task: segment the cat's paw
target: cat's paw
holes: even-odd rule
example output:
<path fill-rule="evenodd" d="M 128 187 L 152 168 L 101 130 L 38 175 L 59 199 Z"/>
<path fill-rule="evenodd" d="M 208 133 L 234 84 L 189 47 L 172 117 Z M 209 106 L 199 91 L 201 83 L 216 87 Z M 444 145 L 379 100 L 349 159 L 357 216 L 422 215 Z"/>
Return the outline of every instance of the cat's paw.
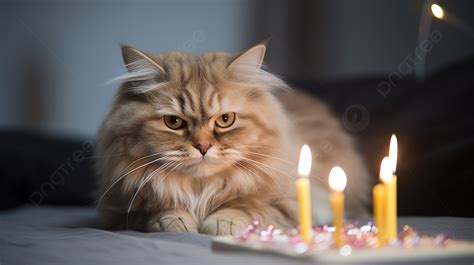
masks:
<path fill-rule="evenodd" d="M 179 210 L 170 211 L 163 213 L 158 216 L 154 220 L 150 220 L 148 227 L 148 232 L 191 232 L 198 233 L 198 227 L 197 222 L 192 215 L 185 211 Z"/>
<path fill-rule="evenodd" d="M 247 225 L 251 222 L 251 218 L 247 214 L 242 211 L 234 209 L 222 209 L 208 216 L 203 223 L 200 228 L 200 232 L 211 235 L 232 235 L 237 233 L 245 229 Z"/>

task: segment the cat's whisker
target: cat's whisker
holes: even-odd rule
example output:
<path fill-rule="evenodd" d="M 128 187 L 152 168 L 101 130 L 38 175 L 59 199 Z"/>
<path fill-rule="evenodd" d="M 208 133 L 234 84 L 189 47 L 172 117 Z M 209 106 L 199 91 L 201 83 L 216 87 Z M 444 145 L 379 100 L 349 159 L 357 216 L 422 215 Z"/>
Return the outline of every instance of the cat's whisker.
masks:
<path fill-rule="evenodd" d="M 242 173 L 242 174 L 246 176 L 247 175 L 247 171 L 246 173 L 242 168 L 240 168 L 238 163 L 234 163 L 233 165 L 232 163 L 232 166 Z"/>
<path fill-rule="evenodd" d="M 171 150 L 169 151 L 162 152 L 167 154 L 166 155 L 174 156 L 179 155 L 181 155 L 185 153 L 184 151 L 178 150 Z"/>
<path fill-rule="evenodd" d="M 253 154 L 256 155 L 264 157 L 272 158 L 273 159 L 286 163 L 291 166 L 296 167 L 297 165 L 281 158 L 273 156 L 251 151 L 243 150 L 243 153 Z M 241 151 L 238 151 L 230 149 L 231 150 L 226 150 L 229 155 L 230 154 L 234 154 L 237 155 L 242 158 L 248 159 L 248 160 L 253 162 L 258 163 L 274 170 L 276 170 L 268 165 L 251 159 L 240 155 L 240 153 Z M 226 153 L 226 152 L 223 152 L 224 156 Z M 282 173 L 284 172 L 280 171 L 278 171 Z M 290 175 L 286 174 L 284 174 L 288 176 Z M 235 152 L 230 152 L 233 151 Z"/>
<path fill-rule="evenodd" d="M 166 157 L 160 157 L 162 158 L 155 159 L 142 165 L 135 168 L 122 175 L 114 180 L 108 188 L 106 189 L 97 202 L 96 209 L 100 205 L 105 196 L 117 183 L 123 179 L 128 175 L 134 172 L 139 169 L 156 162 L 159 161 L 166 159 Z M 121 171 L 122 172 L 117 175 L 123 174 L 122 173 L 134 163 L 140 160 L 147 158 L 148 157 L 145 157 L 138 159 L 133 162 L 128 167 Z M 153 155 L 148 156 L 149 157 Z"/>
<path fill-rule="evenodd" d="M 170 161 L 168 162 L 167 162 L 154 171 L 148 175 L 140 185 L 136 193 L 132 199 L 131 203 L 127 211 L 127 213 L 130 212 L 132 204 L 136 196 L 140 190 L 145 184 L 151 180 L 151 178 L 161 171 L 163 171 L 167 170 L 171 167 L 173 167 L 174 168 L 170 169 L 168 173 L 162 177 L 164 179 L 172 172 L 178 167 L 181 165 L 180 161 Z"/>
<path fill-rule="evenodd" d="M 297 166 L 295 164 L 283 159 L 278 157 L 260 153 L 256 152 L 255 152 L 244 150 L 239 151 L 235 150 L 229 149 L 224 151 L 220 154 L 223 156 L 230 154 L 231 155 L 236 155 L 240 157 L 242 154 L 243 153 L 247 154 L 251 154 L 264 157 L 271 158 L 288 164 L 292 166 Z"/>
<path fill-rule="evenodd" d="M 258 174 L 254 171 L 246 167 L 241 163 L 238 161 L 235 163 L 237 164 L 254 174 L 256 174 L 252 177 L 254 177 L 262 176 L 262 174 L 267 174 L 265 175 L 270 176 L 270 174 L 264 170 L 260 170 L 261 172 L 262 173 Z M 269 184 L 267 183 L 263 183 L 267 185 Z M 250 177 L 251 177 L 253 176 L 251 174 Z M 278 183 L 273 183 L 276 184 Z"/>
<path fill-rule="evenodd" d="M 243 152 L 256 155 L 260 156 L 274 159 L 288 164 L 292 166 L 296 167 L 297 165 L 293 163 L 278 157 L 269 155 L 256 152 L 248 151 L 243 151 Z"/>
<path fill-rule="evenodd" d="M 241 163 L 237 161 L 236 164 L 243 168 L 244 169 L 248 171 L 252 174 L 254 174 L 254 177 L 258 176 L 260 174 L 257 174 L 254 170 L 250 169 L 249 168 L 245 166 Z"/>
<path fill-rule="evenodd" d="M 233 164 L 239 165 L 241 168 L 246 170 L 253 174 L 257 175 L 256 172 L 244 166 L 244 164 L 239 161 L 235 161 Z"/>
<path fill-rule="evenodd" d="M 127 209 L 126 218 L 126 228 L 128 231 L 129 218 L 129 214 L 133 205 L 133 203 L 140 191 L 146 183 L 148 183 L 152 178 L 154 176 L 161 171 L 166 170 L 168 167 L 169 166 L 174 164 L 176 162 L 167 162 L 153 171 L 147 176 L 144 179 L 140 184 L 133 196 Z"/>
<path fill-rule="evenodd" d="M 160 172 L 167 170 L 171 167 L 173 167 L 174 168 L 170 169 L 168 173 L 161 178 L 164 179 L 179 166 L 182 164 L 180 163 L 175 161 L 171 161 L 166 163 L 159 168 L 155 170 L 142 181 L 137 189 L 137 190 L 132 198 L 128 208 L 127 210 L 126 219 L 126 228 L 128 231 L 129 215 L 129 214 L 133 205 L 133 203 L 140 191 L 146 183 L 148 183 L 154 176 Z"/>
<path fill-rule="evenodd" d="M 280 149 L 272 147 L 267 146 L 255 145 L 238 145 L 233 147 L 239 148 L 237 147 L 242 147 L 257 148 L 263 148 L 272 150 L 281 152 L 282 154 L 282 151 Z"/>
<path fill-rule="evenodd" d="M 165 160 L 169 157 L 162 156 L 164 157 L 162 157 L 158 158 L 146 163 L 134 168 L 123 175 L 120 178 L 134 172 L 135 171 L 146 166 L 158 161 Z M 128 167 L 121 171 L 121 173 L 122 173 L 128 169 L 133 163 L 128 166 Z"/>
<path fill-rule="evenodd" d="M 121 171 L 118 175 L 122 174 L 124 172 L 134 164 L 137 162 L 145 159 L 151 157 L 164 154 L 165 153 L 167 152 L 165 151 L 163 152 L 159 152 L 144 156 L 135 160 L 129 164 L 126 168 Z"/>
<path fill-rule="evenodd" d="M 260 162 L 246 157 L 241 157 L 241 159 L 243 159 L 251 163 L 255 163 L 256 164 L 261 165 L 268 168 L 269 169 L 273 170 L 282 174 L 292 179 L 295 178 L 280 170 L 263 163 Z"/>
<path fill-rule="evenodd" d="M 248 173 L 244 171 L 240 166 L 239 168 L 239 164 L 233 164 L 232 166 L 240 172 L 242 173 L 243 177 L 248 177 L 249 175 Z"/>
<path fill-rule="evenodd" d="M 238 170 L 239 169 L 240 172 L 244 173 L 244 175 L 248 175 L 246 174 L 248 173 L 243 170 L 244 169 L 243 165 L 238 161 L 233 161 L 235 162 L 231 163 L 231 166 L 235 166 Z M 245 168 L 246 170 L 250 170 L 246 168 Z M 228 161 L 230 161 L 229 159 Z"/>
<path fill-rule="evenodd" d="M 171 169 L 169 171 L 162 179 L 164 180 L 177 168 L 182 165 L 182 161 L 181 163 L 179 162 L 177 162 L 175 166 Z M 178 202 L 174 201 L 173 202 L 173 207 L 176 208 L 176 203 Z"/>
<path fill-rule="evenodd" d="M 182 156 L 174 156 L 168 157 L 168 160 L 171 161 L 182 162 L 190 160 L 191 160 L 193 159 L 189 159 L 188 156 L 189 155 L 186 155 Z"/>

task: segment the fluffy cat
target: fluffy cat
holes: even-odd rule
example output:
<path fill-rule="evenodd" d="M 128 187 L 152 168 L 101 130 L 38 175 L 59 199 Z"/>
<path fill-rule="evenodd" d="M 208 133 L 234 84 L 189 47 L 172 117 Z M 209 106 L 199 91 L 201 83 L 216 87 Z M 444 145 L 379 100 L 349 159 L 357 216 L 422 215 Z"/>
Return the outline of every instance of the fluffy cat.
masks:
<path fill-rule="evenodd" d="M 219 235 L 234 234 L 253 220 L 283 228 L 298 226 L 298 212 L 294 181 L 296 177 L 299 150 L 305 142 L 313 150 L 313 167 L 311 171 L 313 219 L 318 224 L 330 222 L 331 214 L 328 202 L 327 181 L 329 170 L 337 164 L 347 172 L 346 205 L 349 217 L 364 214 L 369 192 L 369 176 L 355 149 L 353 141 L 323 103 L 301 92 L 291 89 L 279 78 L 261 69 L 266 48 L 265 44 L 259 44 L 238 55 L 216 52 L 197 55 L 175 52 L 152 55 L 127 46 L 122 47 L 123 58 L 129 72 L 117 79 L 123 83 L 119 90 L 112 108 L 100 127 L 96 152 L 99 158 L 96 166 L 99 177 L 98 205 L 101 218 L 108 229 L 132 229 L 142 231 L 185 231 Z"/>

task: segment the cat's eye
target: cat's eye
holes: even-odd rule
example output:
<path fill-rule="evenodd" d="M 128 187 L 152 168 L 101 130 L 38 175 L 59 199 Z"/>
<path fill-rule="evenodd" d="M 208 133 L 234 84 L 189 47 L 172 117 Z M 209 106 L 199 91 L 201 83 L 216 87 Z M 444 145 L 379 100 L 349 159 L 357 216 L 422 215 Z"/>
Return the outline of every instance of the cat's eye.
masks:
<path fill-rule="evenodd" d="M 163 118 L 165 125 L 171 129 L 176 130 L 184 128 L 186 126 L 186 122 L 182 119 L 176 116 L 172 115 L 165 115 Z"/>
<path fill-rule="evenodd" d="M 216 126 L 220 127 L 221 128 L 227 128 L 234 124 L 234 123 L 236 119 L 236 114 L 233 112 L 229 112 L 221 115 L 217 118 L 215 122 Z"/>

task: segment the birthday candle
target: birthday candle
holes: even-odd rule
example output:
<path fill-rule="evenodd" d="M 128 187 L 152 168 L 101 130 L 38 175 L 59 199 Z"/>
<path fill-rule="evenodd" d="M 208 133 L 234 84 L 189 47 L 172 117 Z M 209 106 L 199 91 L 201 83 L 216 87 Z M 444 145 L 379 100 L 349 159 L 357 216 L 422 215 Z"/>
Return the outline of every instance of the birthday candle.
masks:
<path fill-rule="evenodd" d="M 392 177 L 392 182 L 390 187 L 391 191 L 388 191 L 389 196 L 391 196 L 390 200 L 392 205 L 391 212 L 391 220 L 388 229 L 390 229 L 389 234 L 389 240 L 398 238 L 397 227 L 397 177 L 395 173 L 397 165 L 398 147 L 398 142 L 396 136 L 392 135 L 391 137 L 389 151 L 389 159 L 391 167 Z"/>
<path fill-rule="evenodd" d="M 388 157 L 386 157 L 382 160 L 381 171 L 381 178 L 383 182 L 385 187 L 384 210 L 384 214 L 385 234 L 386 238 L 389 242 L 397 238 L 396 217 L 396 178 L 393 177 L 392 169 L 390 161 Z"/>
<path fill-rule="evenodd" d="M 308 145 L 304 145 L 301 149 L 298 170 L 299 179 L 296 182 L 299 206 L 300 226 L 300 234 L 304 241 L 308 243 L 312 242 L 312 232 L 311 201 L 310 186 L 309 175 L 311 170 L 311 166 L 312 158 L 310 149 Z"/>
<path fill-rule="evenodd" d="M 333 225 L 335 228 L 334 236 L 335 246 L 338 248 L 342 247 L 344 243 L 344 196 L 343 192 L 347 183 L 347 178 L 345 173 L 342 168 L 338 167 L 333 167 L 330 172 L 329 177 L 329 185 L 332 190 L 330 197 L 330 201 L 333 213 Z"/>
<path fill-rule="evenodd" d="M 385 190 L 385 186 L 382 184 L 377 184 L 373 189 L 373 213 L 375 225 L 377 228 L 377 236 L 380 247 L 384 244 L 385 240 L 385 235 L 384 212 L 384 198 L 386 193 Z"/>

